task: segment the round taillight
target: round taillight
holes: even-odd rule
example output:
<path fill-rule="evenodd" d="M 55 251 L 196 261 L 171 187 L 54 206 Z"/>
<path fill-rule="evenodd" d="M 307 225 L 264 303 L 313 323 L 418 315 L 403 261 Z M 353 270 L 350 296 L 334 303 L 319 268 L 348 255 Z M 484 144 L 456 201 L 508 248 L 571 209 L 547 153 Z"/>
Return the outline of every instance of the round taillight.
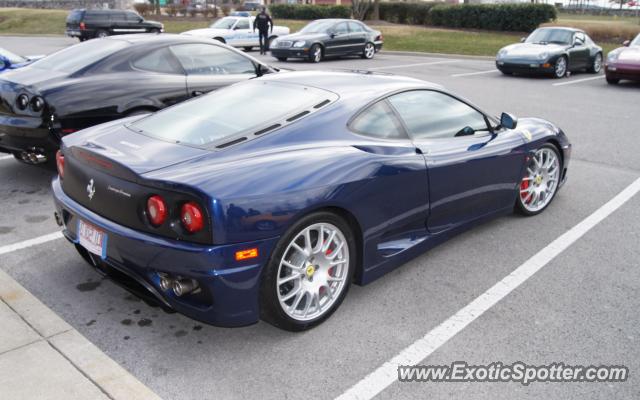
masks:
<path fill-rule="evenodd" d="M 43 98 L 39 96 L 37 96 L 31 99 L 31 110 L 35 112 L 39 112 L 43 110 L 44 108 L 45 102 Z"/>
<path fill-rule="evenodd" d="M 22 94 L 18 96 L 16 100 L 16 104 L 17 108 L 21 110 L 25 110 L 27 107 L 29 103 L 29 98 L 26 94 Z"/>
<path fill-rule="evenodd" d="M 64 178 L 64 169 L 65 165 L 64 156 L 60 150 L 59 149 L 56 153 L 56 165 L 58 173 L 61 178 Z"/>
<path fill-rule="evenodd" d="M 147 214 L 149 221 L 153 226 L 157 227 L 163 224 L 166 219 L 167 215 L 167 208 L 163 198 L 157 195 L 149 197 L 147 201 Z"/>
<path fill-rule="evenodd" d="M 184 228 L 190 233 L 194 233 L 199 231 L 203 229 L 204 225 L 204 217 L 202 212 L 200 208 L 196 203 L 192 202 L 188 202 L 182 205 L 181 212 L 181 222 Z"/>

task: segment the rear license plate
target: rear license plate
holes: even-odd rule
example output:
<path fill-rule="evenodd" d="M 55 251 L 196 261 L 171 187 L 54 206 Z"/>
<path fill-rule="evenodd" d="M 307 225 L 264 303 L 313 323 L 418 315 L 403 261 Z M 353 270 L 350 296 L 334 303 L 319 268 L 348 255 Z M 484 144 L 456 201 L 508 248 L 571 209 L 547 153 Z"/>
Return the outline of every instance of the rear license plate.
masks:
<path fill-rule="evenodd" d="M 99 256 L 103 259 L 106 259 L 107 234 L 94 226 L 83 221 L 79 220 L 77 233 L 78 235 L 79 244 L 90 252 Z"/>

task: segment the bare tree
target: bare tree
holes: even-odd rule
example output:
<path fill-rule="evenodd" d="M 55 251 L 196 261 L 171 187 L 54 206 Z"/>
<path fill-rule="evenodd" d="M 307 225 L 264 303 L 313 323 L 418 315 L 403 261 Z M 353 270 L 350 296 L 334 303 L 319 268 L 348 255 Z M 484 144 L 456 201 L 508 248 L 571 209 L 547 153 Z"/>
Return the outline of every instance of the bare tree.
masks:
<path fill-rule="evenodd" d="M 352 0 L 352 12 L 355 19 L 361 20 L 365 19 L 370 8 L 373 3 L 372 0 Z"/>

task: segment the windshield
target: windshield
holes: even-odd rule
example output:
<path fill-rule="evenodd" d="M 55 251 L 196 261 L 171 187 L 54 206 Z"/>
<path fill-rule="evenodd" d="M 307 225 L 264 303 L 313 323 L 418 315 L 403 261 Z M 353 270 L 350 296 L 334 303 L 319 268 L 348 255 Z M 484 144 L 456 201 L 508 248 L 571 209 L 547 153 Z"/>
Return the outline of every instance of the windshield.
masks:
<path fill-rule="evenodd" d="M 235 135 L 243 132 L 254 133 L 279 123 L 312 107 L 326 100 L 336 98 L 331 92 L 299 85 L 260 81 L 251 81 L 219 90 L 209 95 L 176 105 L 132 123 L 130 128 L 143 134 L 172 142 L 201 146 L 205 146 L 215 142 L 219 144 L 223 143 Z"/>
<path fill-rule="evenodd" d="M 631 42 L 630 46 L 636 46 L 640 47 L 640 34 L 638 34 L 635 39 Z"/>
<path fill-rule="evenodd" d="M 103 59 L 121 49 L 127 47 L 129 43 L 122 40 L 100 39 L 98 40 L 91 40 L 68 47 L 31 64 L 31 67 L 46 70 L 67 72 L 72 73 Z"/>
<path fill-rule="evenodd" d="M 11 64 L 17 64 L 22 63 L 27 61 L 26 59 L 11 52 L 5 49 L 1 48 L 0 49 L 0 57 L 3 57 L 9 60 Z"/>
<path fill-rule="evenodd" d="M 210 28 L 223 29 L 231 29 L 237 20 L 236 18 L 229 18 L 225 17 L 217 21 L 210 26 Z"/>
<path fill-rule="evenodd" d="M 335 21 L 318 20 L 310 23 L 300 30 L 301 33 L 324 33 L 332 27 L 335 23 Z"/>
<path fill-rule="evenodd" d="M 525 42 L 527 43 L 544 44 L 550 43 L 561 44 L 571 44 L 571 40 L 573 35 L 573 31 L 562 29 L 545 28 L 543 29 L 538 29 L 529 35 Z"/>

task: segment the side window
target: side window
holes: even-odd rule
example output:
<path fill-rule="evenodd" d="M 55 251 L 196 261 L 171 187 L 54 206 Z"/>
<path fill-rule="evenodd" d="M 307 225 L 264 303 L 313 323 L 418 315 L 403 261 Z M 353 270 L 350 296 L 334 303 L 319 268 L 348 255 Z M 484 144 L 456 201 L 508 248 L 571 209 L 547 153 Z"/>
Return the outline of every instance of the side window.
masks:
<path fill-rule="evenodd" d="M 348 29 L 346 21 L 341 23 L 337 24 L 333 29 L 334 32 L 338 34 L 346 34 L 349 32 Z"/>
<path fill-rule="evenodd" d="M 241 74 L 255 74 L 255 66 L 250 60 L 230 50 L 215 45 L 199 44 L 184 44 L 170 47 L 172 51 L 180 62 L 188 75 L 218 75 Z"/>
<path fill-rule="evenodd" d="M 132 12 L 128 12 L 125 14 L 127 22 L 137 22 L 142 18 L 136 13 Z"/>
<path fill-rule="evenodd" d="M 125 20 L 125 15 L 124 13 L 114 12 L 115 13 L 111 13 L 110 16 L 111 22 L 118 22 L 116 23 L 124 22 Z"/>
<path fill-rule="evenodd" d="M 579 40 L 580 42 L 584 44 L 586 41 L 585 35 L 583 33 L 579 32 L 578 32 L 575 34 L 575 38 Z"/>
<path fill-rule="evenodd" d="M 355 32 L 359 33 L 364 32 L 364 30 L 362 26 L 359 23 L 355 22 L 348 22 L 349 29 L 351 32 Z"/>
<path fill-rule="evenodd" d="M 400 116 L 408 130 L 410 135 L 415 139 L 426 139 L 449 138 L 472 135 L 480 132 L 487 133 L 488 127 L 484 115 L 468 105 L 448 95 L 436 91 L 422 90 L 415 90 L 394 95 L 388 99 Z"/>
<path fill-rule="evenodd" d="M 238 30 L 241 29 L 250 29 L 250 25 L 248 20 L 239 20 L 237 24 L 234 29 Z"/>
<path fill-rule="evenodd" d="M 171 74 L 182 74 L 182 72 L 174 57 L 171 53 L 168 48 L 163 48 L 151 52 L 133 61 L 131 65 L 135 68 L 146 71 Z"/>
<path fill-rule="evenodd" d="M 357 133 L 368 136 L 381 139 L 402 139 L 406 137 L 402 128 L 395 115 L 385 100 L 376 103 L 358 115 L 349 125 L 350 129 Z"/>

